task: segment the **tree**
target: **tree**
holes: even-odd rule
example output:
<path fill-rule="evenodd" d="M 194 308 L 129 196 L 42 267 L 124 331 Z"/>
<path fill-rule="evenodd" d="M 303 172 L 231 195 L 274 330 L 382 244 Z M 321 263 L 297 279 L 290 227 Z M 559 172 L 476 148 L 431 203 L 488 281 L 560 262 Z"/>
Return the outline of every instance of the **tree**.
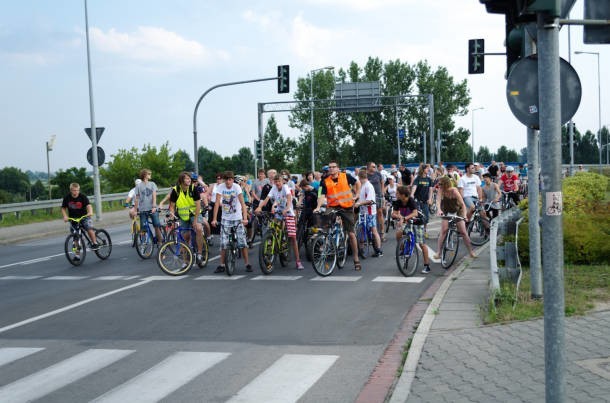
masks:
<path fill-rule="evenodd" d="M 475 159 L 477 161 L 484 163 L 490 162 L 492 160 L 491 153 L 488 147 L 484 146 L 481 146 L 476 154 Z"/>
<path fill-rule="evenodd" d="M 15 167 L 6 167 L 0 170 L 0 188 L 20 200 L 25 200 L 26 194 L 29 190 L 30 184 L 29 177 L 21 170 Z"/>
<path fill-rule="evenodd" d="M 52 197 L 55 199 L 65 197 L 69 192 L 71 183 L 79 183 L 81 193 L 88 195 L 93 195 L 93 179 L 87 173 L 84 167 L 80 168 L 72 167 L 65 171 L 61 170 L 57 171 L 55 177 L 51 179 L 51 184 L 55 185 L 52 189 Z"/>
<path fill-rule="evenodd" d="M 516 151 L 511 149 L 510 151 L 506 146 L 503 145 L 497 150 L 495 158 L 497 161 L 508 162 L 514 162 L 518 161 L 518 155 Z"/>
<path fill-rule="evenodd" d="M 472 148 L 467 140 L 470 136 L 470 132 L 463 128 L 459 128 L 448 136 L 446 141 L 444 136 L 443 139 L 441 154 L 443 160 L 455 162 L 464 161 L 469 161 L 472 157 Z"/>
<path fill-rule="evenodd" d="M 43 184 L 40 179 L 38 179 L 31 188 L 31 200 L 39 200 L 37 199 L 42 198 L 47 194 L 48 194 L 47 190 Z"/>
<path fill-rule="evenodd" d="M 233 169 L 237 174 L 245 174 L 254 172 L 254 157 L 250 148 L 246 147 L 243 147 L 239 149 L 237 154 L 232 156 L 231 158 Z"/>
<path fill-rule="evenodd" d="M 274 115 L 271 115 L 267 123 L 265 131 L 263 144 L 264 148 L 263 152 L 266 168 L 274 168 L 278 170 L 283 169 L 288 169 L 291 173 L 295 168 L 295 157 L 296 143 L 293 139 L 285 138 L 279 133 Z"/>

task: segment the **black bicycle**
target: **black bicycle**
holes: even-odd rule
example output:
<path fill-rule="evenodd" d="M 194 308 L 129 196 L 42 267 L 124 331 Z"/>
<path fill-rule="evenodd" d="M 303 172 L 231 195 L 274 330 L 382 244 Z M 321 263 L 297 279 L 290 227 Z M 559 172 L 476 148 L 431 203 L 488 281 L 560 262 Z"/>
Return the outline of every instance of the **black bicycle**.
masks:
<path fill-rule="evenodd" d="M 470 238 L 472 244 L 476 246 L 480 246 L 484 244 L 489 241 L 489 234 L 490 220 L 483 217 L 481 213 L 484 209 L 487 211 L 489 210 L 489 204 L 487 204 L 487 210 L 478 200 L 474 200 L 475 210 L 468 225 L 467 231 Z"/>
<path fill-rule="evenodd" d="M 144 221 L 144 226 L 140 228 L 139 232 L 135 238 L 135 245 L 137 254 L 143 259 L 148 259 L 152 256 L 155 246 L 159 243 L 165 243 L 167 239 L 167 233 L 164 225 L 160 226 L 160 230 L 162 239 L 158 239 L 156 233 L 154 226 L 152 224 L 152 211 L 141 211 L 140 215 L 144 214 L 146 217 Z"/>
<path fill-rule="evenodd" d="M 89 236 L 88 231 L 84 229 L 82 222 L 88 216 L 86 215 L 79 218 L 69 218 L 70 222 L 70 233 L 65 240 L 64 249 L 66 257 L 71 264 L 75 266 L 79 266 L 84 262 L 87 250 L 87 245 L 96 254 L 99 259 L 104 260 L 110 256 L 112 249 L 112 244 L 110 236 L 106 230 L 100 229 L 92 228 L 95 234 L 97 242 L 97 249 L 93 244 Z"/>

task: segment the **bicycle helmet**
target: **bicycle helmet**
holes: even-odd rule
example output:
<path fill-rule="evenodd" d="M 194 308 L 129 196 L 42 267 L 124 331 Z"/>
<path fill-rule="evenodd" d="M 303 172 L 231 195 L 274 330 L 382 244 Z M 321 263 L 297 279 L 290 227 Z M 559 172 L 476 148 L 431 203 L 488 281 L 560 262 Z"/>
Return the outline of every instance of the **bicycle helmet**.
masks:
<path fill-rule="evenodd" d="M 244 177 L 240 175 L 236 175 L 235 178 L 235 182 L 238 183 L 244 180 Z"/>
<path fill-rule="evenodd" d="M 323 165 L 322 172 L 328 172 L 329 170 L 329 169 L 328 165 L 325 165 L 324 167 Z"/>
<path fill-rule="evenodd" d="M 198 180 L 198 174 L 194 172 L 192 172 L 191 175 L 191 179 L 195 181 Z"/>
<path fill-rule="evenodd" d="M 509 165 L 509 166 L 506 167 L 506 171 L 512 172 L 513 170 L 514 172 L 514 167 Z"/>

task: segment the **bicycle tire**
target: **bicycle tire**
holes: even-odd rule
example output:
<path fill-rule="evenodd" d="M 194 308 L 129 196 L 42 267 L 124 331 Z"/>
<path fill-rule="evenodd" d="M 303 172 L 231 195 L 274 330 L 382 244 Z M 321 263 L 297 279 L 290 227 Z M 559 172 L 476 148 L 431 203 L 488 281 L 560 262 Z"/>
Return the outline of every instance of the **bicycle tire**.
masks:
<path fill-rule="evenodd" d="M 348 248 L 347 237 L 344 231 L 341 229 L 339 233 L 339 237 L 338 244 L 335 248 L 336 256 L 336 264 L 339 269 L 344 268 L 347 258 L 348 252 Z"/>
<path fill-rule="evenodd" d="M 317 236 L 313 245 L 313 250 L 312 263 L 314 269 L 319 276 L 325 277 L 332 274 L 336 265 L 336 256 L 335 247 L 331 239 L 326 236 Z"/>
<path fill-rule="evenodd" d="M 159 252 L 157 256 L 157 261 L 160 268 L 166 274 L 173 276 L 185 275 L 192 267 L 194 260 L 194 256 L 192 250 L 186 243 L 179 241 L 170 241 L 165 243 L 159 248 Z"/>
<path fill-rule="evenodd" d="M 107 259 L 110 255 L 112 251 L 112 242 L 109 234 L 106 230 L 102 229 L 96 229 L 95 231 L 97 243 L 99 247 L 98 249 L 94 251 L 96 255 L 99 259 L 103 260 Z"/>
<path fill-rule="evenodd" d="M 203 268 L 207 266 L 209 259 L 209 245 L 204 235 L 202 245 L 202 251 L 201 253 L 202 257 L 201 259 L 198 263 L 197 261 L 197 265 L 199 268 Z"/>
<path fill-rule="evenodd" d="M 489 239 L 489 234 L 485 227 L 483 223 L 483 218 L 479 216 L 474 220 L 471 221 L 468 227 L 468 234 L 472 244 L 475 246 L 480 246 L 485 244 Z"/>
<path fill-rule="evenodd" d="M 317 236 L 317 234 L 312 234 L 310 237 L 309 236 L 305 245 L 305 252 L 307 261 L 312 261 L 313 255 L 313 246 L 315 239 Z"/>
<path fill-rule="evenodd" d="M 368 232 L 365 225 L 361 223 L 358 225 L 357 234 L 358 246 L 359 252 L 361 257 L 365 259 L 370 256 L 370 241 L 369 237 Z"/>
<path fill-rule="evenodd" d="M 289 261 L 290 261 L 289 253 L 289 249 L 287 235 L 285 231 L 282 231 L 279 245 L 279 249 L 280 249 L 278 253 L 279 257 L 279 260 L 282 267 L 286 267 L 287 266 Z"/>
<path fill-rule="evenodd" d="M 225 273 L 229 276 L 233 275 L 236 267 L 237 253 L 237 248 L 235 244 L 235 240 L 231 240 L 226 250 L 225 261 Z"/>
<path fill-rule="evenodd" d="M 454 262 L 456 258 L 459 247 L 459 242 L 458 233 L 453 230 L 448 230 L 447 234 L 443 243 L 443 247 L 441 255 L 441 264 L 443 268 L 448 269 Z"/>
<path fill-rule="evenodd" d="M 139 232 L 138 226 L 135 221 L 132 224 L 132 229 L 131 227 L 132 235 L 132 240 L 131 247 L 134 248 L 135 248 L 137 235 Z"/>
<path fill-rule="evenodd" d="M 251 224 L 251 233 L 250 237 L 247 238 L 247 242 L 250 249 L 253 248 L 253 244 L 260 227 L 259 223 L 259 219 L 257 217 L 253 217 Z"/>
<path fill-rule="evenodd" d="M 408 234 L 403 236 L 396 246 L 396 262 L 399 270 L 403 276 L 408 277 L 413 276 L 419 264 L 419 255 L 417 247 L 412 243 L 413 241 Z"/>
<path fill-rule="evenodd" d="M 76 234 L 71 234 L 66 237 L 64 245 L 64 249 L 67 260 L 74 266 L 80 266 L 84 262 L 86 255 L 86 247 L 82 247 L 85 245 L 83 237 Z"/>
<path fill-rule="evenodd" d="M 433 196 L 433 201 L 431 205 L 429 205 L 429 212 L 431 216 L 434 216 L 436 214 L 437 210 L 436 200 L 436 196 Z"/>
<path fill-rule="evenodd" d="M 390 226 L 392 226 L 394 225 L 391 216 L 393 208 L 391 204 L 387 207 L 386 211 L 385 220 L 385 233 L 388 233 L 389 231 Z"/>
<path fill-rule="evenodd" d="M 154 248 L 154 244 L 152 234 L 148 226 L 147 229 L 143 232 L 138 233 L 136 237 L 136 251 L 139 257 L 143 259 L 148 259 L 152 256 Z"/>
<path fill-rule="evenodd" d="M 267 232 L 263 237 L 261 243 L 259 247 L 259 264 L 262 272 L 266 275 L 271 274 L 273 271 L 274 262 L 275 258 L 274 237 L 272 232 Z"/>

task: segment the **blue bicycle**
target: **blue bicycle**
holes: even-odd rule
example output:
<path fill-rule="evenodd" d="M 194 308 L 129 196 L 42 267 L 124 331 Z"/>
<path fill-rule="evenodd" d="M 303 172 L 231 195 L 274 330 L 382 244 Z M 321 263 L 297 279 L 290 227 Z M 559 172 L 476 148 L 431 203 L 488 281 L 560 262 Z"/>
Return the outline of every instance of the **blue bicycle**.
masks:
<path fill-rule="evenodd" d="M 177 276 L 186 274 L 192 267 L 195 262 L 201 269 L 207 265 L 209 256 L 209 246 L 204 235 L 203 239 L 202 256 L 200 261 L 196 262 L 195 256 L 197 252 L 196 234 L 196 230 L 190 227 L 186 228 L 179 226 L 172 231 L 168 236 L 168 241 L 163 244 L 159 249 L 157 260 L 162 271 L 168 275 Z M 178 221 L 176 219 L 171 221 Z"/>
<path fill-rule="evenodd" d="M 311 251 L 313 267 L 317 274 L 321 276 L 328 276 L 333 273 L 335 266 L 342 268 L 345 264 L 347 257 L 347 237 L 342 225 L 341 216 L 333 209 L 328 209 L 324 214 L 314 213 L 314 226 L 320 229 L 312 239 Z"/>
<path fill-rule="evenodd" d="M 372 231 L 372 228 L 367 226 L 366 219 L 366 215 L 360 212 L 358 221 L 356 225 L 356 235 L 358 243 L 358 247 L 361 258 L 366 258 L 371 255 L 371 251 L 374 247 L 374 239 Z"/>
<path fill-rule="evenodd" d="M 396 249 L 396 262 L 399 270 L 405 277 L 409 277 L 413 275 L 417 269 L 419 262 L 419 255 L 416 243 L 416 239 L 414 229 L 414 220 L 411 219 L 404 223 L 402 230 L 402 238 L 397 242 Z"/>
<path fill-rule="evenodd" d="M 139 214 L 146 215 L 146 219 L 144 221 L 144 226 L 140 228 L 140 230 L 135 237 L 135 245 L 137 254 L 143 259 L 148 259 L 153 255 L 154 248 L 157 243 L 165 243 L 167 239 L 167 235 L 165 231 L 165 227 L 163 225 L 160 227 L 162 240 L 157 239 L 156 231 L 152 224 L 152 211 L 141 211 Z"/>

